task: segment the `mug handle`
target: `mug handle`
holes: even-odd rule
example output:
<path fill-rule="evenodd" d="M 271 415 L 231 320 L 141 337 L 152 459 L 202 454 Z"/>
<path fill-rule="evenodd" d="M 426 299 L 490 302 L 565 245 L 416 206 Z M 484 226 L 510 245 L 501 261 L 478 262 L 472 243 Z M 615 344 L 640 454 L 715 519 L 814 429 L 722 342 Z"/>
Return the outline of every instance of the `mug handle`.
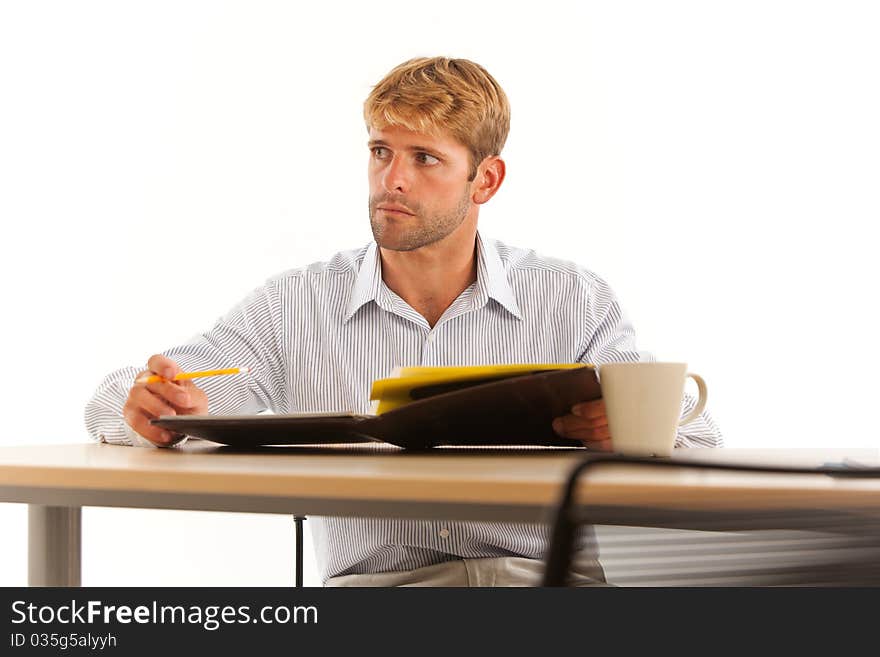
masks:
<path fill-rule="evenodd" d="M 699 396 L 698 401 L 695 407 L 687 416 L 680 420 L 679 425 L 687 424 L 698 417 L 705 407 L 707 399 L 707 387 L 705 382 L 701 376 L 693 373 L 687 373 L 686 376 L 692 378 L 697 384 L 699 391 Z"/>

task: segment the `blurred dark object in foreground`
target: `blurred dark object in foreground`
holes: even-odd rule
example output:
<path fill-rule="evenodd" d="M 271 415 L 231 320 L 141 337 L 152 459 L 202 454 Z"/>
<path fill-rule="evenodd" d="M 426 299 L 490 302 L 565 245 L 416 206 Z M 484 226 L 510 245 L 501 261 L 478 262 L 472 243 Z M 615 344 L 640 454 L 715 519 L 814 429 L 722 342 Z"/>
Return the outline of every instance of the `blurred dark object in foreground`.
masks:
<path fill-rule="evenodd" d="M 670 587 L 733 586 L 880 586 L 880 539 L 876 526 L 860 531 L 854 526 L 850 532 L 833 532 L 790 530 L 756 530 L 737 532 L 722 532 L 599 525 L 596 529 L 602 563 L 609 584 L 620 586 Z"/>
<path fill-rule="evenodd" d="M 814 468 L 670 459 L 663 460 L 608 454 L 589 455 L 569 474 L 555 516 L 543 584 L 547 586 L 565 586 L 579 526 L 595 525 L 601 561 L 608 584 L 620 586 L 715 586 L 880 586 L 880 505 L 876 504 L 873 483 L 859 489 L 869 497 L 852 496 L 853 504 L 831 503 L 829 494 L 842 481 L 855 479 L 880 481 L 880 468 L 858 464 L 827 464 Z M 589 503 L 589 496 L 575 504 L 575 490 L 586 474 L 611 464 L 677 471 L 693 471 L 698 480 L 712 470 L 747 474 L 753 483 L 729 489 L 711 510 L 701 503 L 700 485 L 682 486 L 670 503 L 646 507 L 610 507 Z M 830 477 L 831 487 L 821 489 L 786 488 L 787 477 Z M 754 483 L 756 478 L 770 475 L 776 487 Z M 779 504 L 778 493 L 799 491 Z"/>

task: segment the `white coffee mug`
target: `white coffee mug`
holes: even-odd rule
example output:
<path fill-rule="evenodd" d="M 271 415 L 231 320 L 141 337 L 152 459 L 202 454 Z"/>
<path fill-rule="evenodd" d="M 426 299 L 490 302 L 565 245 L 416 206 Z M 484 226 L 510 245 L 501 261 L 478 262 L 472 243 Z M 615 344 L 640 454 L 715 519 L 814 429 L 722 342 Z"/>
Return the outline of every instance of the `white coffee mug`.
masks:
<path fill-rule="evenodd" d="M 688 373 L 686 363 L 645 362 L 627 363 L 609 363 L 599 366 L 598 371 L 614 451 L 633 456 L 671 456 L 674 446 L 678 427 L 695 419 L 704 409 L 707 399 L 707 388 L 704 379 L 696 374 Z M 688 376 L 695 381 L 699 389 L 699 398 L 695 408 L 685 418 L 680 418 L 685 383 Z"/>

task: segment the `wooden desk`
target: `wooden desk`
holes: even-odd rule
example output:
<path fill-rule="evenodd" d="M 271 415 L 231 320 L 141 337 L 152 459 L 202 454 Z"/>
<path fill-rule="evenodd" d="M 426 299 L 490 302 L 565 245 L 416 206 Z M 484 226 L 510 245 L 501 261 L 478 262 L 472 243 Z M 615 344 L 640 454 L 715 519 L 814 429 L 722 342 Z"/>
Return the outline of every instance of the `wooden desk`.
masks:
<path fill-rule="evenodd" d="M 384 516 L 535 522 L 549 521 L 568 473 L 585 453 L 581 450 L 497 450 L 443 449 L 421 454 L 371 445 L 314 449 L 280 448 L 243 453 L 205 441 L 192 441 L 182 448 L 162 449 L 124 447 L 100 444 L 0 447 L 0 502 L 29 503 L 29 585 L 80 585 L 81 506 L 104 506 L 317 515 Z M 842 479 L 816 474 L 788 476 L 620 465 L 604 466 L 584 479 L 577 498 L 603 523 L 623 519 L 632 511 L 659 513 L 646 521 L 662 526 L 675 526 L 674 519 L 685 515 L 747 509 L 769 513 L 794 509 L 863 510 L 880 513 L 880 479 Z M 676 450 L 676 458 L 796 465 L 818 465 L 850 458 L 869 465 L 880 465 L 880 449 Z"/>

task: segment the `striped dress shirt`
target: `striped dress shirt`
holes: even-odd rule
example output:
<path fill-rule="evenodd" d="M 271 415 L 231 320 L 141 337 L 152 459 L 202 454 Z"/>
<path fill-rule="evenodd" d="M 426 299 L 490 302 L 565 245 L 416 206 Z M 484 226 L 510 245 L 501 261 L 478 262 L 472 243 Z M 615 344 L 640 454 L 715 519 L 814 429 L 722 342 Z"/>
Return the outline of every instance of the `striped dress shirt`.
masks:
<path fill-rule="evenodd" d="M 606 281 L 581 266 L 477 236 L 477 279 L 448 307 L 434 327 L 383 283 L 377 244 L 336 254 L 328 261 L 284 272 L 267 280 L 205 332 L 184 345 L 162 352 L 187 372 L 247 364 L 251 369 L 247 376 L 206 378 L 198 384 L 208 395 L 210 414 L 280 413 L 343 411 L 370 413 L 369 391 L 373 380 L 386 377 L 395 367 L 527 363 L 593 363 L 653 361 L 651 353 L 636 351 L 634 332 Z M 453 559 L 510 556 L 543 558 L 549 536 L 547 524 L 432 521 L 403 519 L 311 517 L 311 527 L 321 577 L 412 569 Z M 86 426 L 92 438 L 112 444 L 150 444 L 129 429 L 120 414 L 136 374 L 145 367 L 131 366 L 114 371 L 104 379 L 85 409 Z M 722 437 L 706 410 L 696 420 L 679 429 L 675 446 L 717 447 Z M 595 551 L 592 528 L 586 527 L 578 538 L 582 552 Z M 696 400 L 685 394 L 682 415 L 693 409 Z"/>

